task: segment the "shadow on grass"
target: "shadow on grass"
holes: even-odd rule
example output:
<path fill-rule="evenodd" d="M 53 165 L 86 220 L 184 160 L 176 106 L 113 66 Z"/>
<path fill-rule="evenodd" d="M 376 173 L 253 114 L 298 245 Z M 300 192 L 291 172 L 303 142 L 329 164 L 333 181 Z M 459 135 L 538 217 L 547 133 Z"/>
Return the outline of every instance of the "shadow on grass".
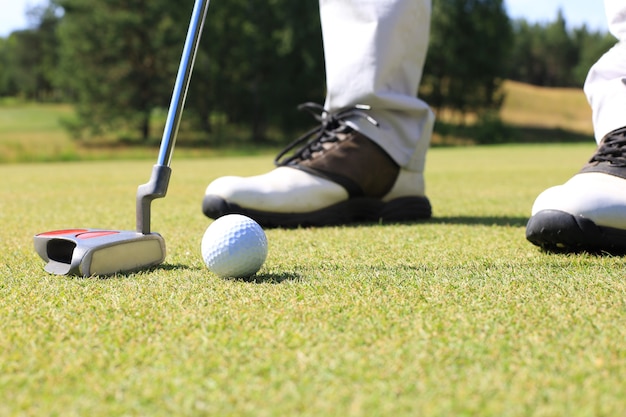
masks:
<path fill-rule="evenodd" d="M 179 264 L 172 264 L 164 263 L 162 264 L 137 270 L 126 272 L 119 272 L 112 275 L 96 275 L 89 277 L 76 277 L 79 278 L 94 278 L 102 280 L 121 279 L 130 278 L 135 276 L 139 273 L 150 273 L 158 271 L 180 271 L 178 272 L 187 271 L 197 271 L 202 268 L 196 267 L 192 267 L 187 265 Z"/>
<path fill-rule="evenodd" d="M 187 271 L 199 271 L 203 269 L 202 267 L 186 265 L 187 264 L 176 264 L 164 263 L 154 267 L 148 270 L 151 271 L 155 270 L 174 271 L 180 271 L 178 272 Z"/>
<path fill-rule="evenodd" d="M 125 279 L 134 277 L 139 273 L 144 273 L 148 274 L 153 272 L 162 271 L 187 272 L 193 271 L 195 272 L 203 270 L 206 268 L 181 264 L 169 264 L 165 263 L 163 264 L 139 270 L 100 276 L 96 275 L 88 277 L 71 277 L 74 278 L 81 278 L 102 280 L 102 281 L 118 279 Z M 222 278 L 234 282 L 241 282 L 257 284 L 269 283 L 270 284 L 280 284 L 284 282 L 291 281 L 297 282 L 303 280 L 302 275 L 292 272 L 285 272 L 281 273 L 265 273 L 259 274 L 246 278 Z"/>
<path fill-rule="evenodd" d="M 528 217 L 496 216 L 444 216 L 438 217 L 436 216 L 428 219 L 409 221 L 369 222 L 358 222 L 340 226 L 318 226 L 318 228 L 333 227 L 342 227 L 351 228 L 402 225 L 406 226 L 417 225 L 447 225 L 445 224 L 456 225 L 499 226 L 504 227 L 525 227 L 528 221 Z M 313 228 L 315 227 L 304 226 L 301 228 Z"/>
<path fill-rule="evenodd" d="M 296 273 L 288 272 L 282 273 L 271 273 L 257 274 L 253 276 L 246 278 L 225 278 L 232 281 L 256 284 L 280 284 L 284 282 L 292 281 L 297 282 L 302 281 L 302 276 Z"/>
<path fill-rule="evenodd" d="M 476 217 L 478 216 L 452 216 L 450 217 L 434 217 L 431 219 L 424 221 L 425 223 L 442 224 L 467 225 L 495 226 L 512 227 L 525 227 L 528 221 L 528 217 L 494 216 Z"/>
<path fill-rule="evenodd" d="M 363 221 L 359 221 L 347 224 L 335 224 L 320 226 L 303 225 L 288 227 L 266 226 L 265 229 L 270 230 L 285 230 L 308 229 L 320 229 L 341 227 L 346 228 L 353 228 L 374 227 L 400 225 L 408 226 L 415 225 L 428 225 L 435 224 L 442 225 L 446 224 L 463 225 L 497 226 L 508 227 L 525 227 L 528 221 L 528 217 L 494 216 L 486 216 L 482 217 L 474 216 L 451 216 L 447 217 L 444 216 L 440 217 L 434 217 L 427 219 L 404 221 L 387 221 L 381 222 Z"/>
<path fill-rule="evenodd" d="M 271 284 L 280 284 L 284 282 L 291 281 L 297 282 L 303 280 L 302 275 L 292 272 L 284 272 L 282 273 L 264 273 L 256 274 L 250 277 L 244 278 L 224 278 L 224 279 L 236 282 L 242 282 L 258 284 L 268 283 Z M 149 269 L 148 271 L 160 270 L 173 271 L 197 271 L 204 270 L 207 268 L 200 267 L 196 267 L 180 264 L 162 264 L 162 265 Z"/>
<path fill-rule="evenodd" d="M 302 281 L 302 276 L 296 273 L 290 272 L 285 272 L 281 273 L 266 273 L 256 274 L 250 277 L 244 278 L 224 278 L 224 279 L 237 282 L 242 282 L 258 284 L 268 283 L 271 284 L 280 284 L 289 281 Z M 181 264 L 164 264 L 153 268 L 147 271 L 159 270 L 176 271 L 197 271 L 205 269 L 201 267 L 193 267 Z"/>
<path fill-rule="evenodd" d="M 626 247 L 606 247 L 602 248 L 592 247 L 561 247 L 554 245 L 545 245 L 540 247 L 541 252 L 548 255 L 588 255 L 597 258 L 607 258 L 611 257 L 622 258 L 626 257 Z"/>

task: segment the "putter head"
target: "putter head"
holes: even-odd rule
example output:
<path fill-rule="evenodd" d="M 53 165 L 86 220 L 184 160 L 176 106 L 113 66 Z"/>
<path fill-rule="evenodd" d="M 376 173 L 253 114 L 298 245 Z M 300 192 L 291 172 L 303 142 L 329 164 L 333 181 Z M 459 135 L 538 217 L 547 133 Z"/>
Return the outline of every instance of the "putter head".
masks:
<path fill-rule="evenodd" d="M 106 275 L 136 271 L 163 263 L 166 253 L 164 239 L 157 233 L 144 234 L 136 231 L 125 231 L 94 229 L 69 229 L 41 233 L 34 236 L 35 249 L 41 258 L 47 263 L 44 269 L 50 273 L 60 275 L 75 275 L 79 276 Z"/>

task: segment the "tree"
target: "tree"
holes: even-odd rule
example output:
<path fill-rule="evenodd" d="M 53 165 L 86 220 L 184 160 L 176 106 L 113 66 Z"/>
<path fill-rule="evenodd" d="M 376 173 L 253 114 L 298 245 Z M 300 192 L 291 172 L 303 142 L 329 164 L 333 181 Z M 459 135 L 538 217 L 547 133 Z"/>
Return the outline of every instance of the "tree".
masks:
<path fill-rule="evenodd" d="M 582 87 L 590 66 L 617 41 L 609 33 L 589 32 L 585 26 L 578 28 L 568 29 L 563 13 L 559 12 L 554 22 L 544 25 L 530 24 L 524 20 L 514 22 L 514 40 L 507 78 L 535 85 L 561 87 Z"/>
<path fill-rule="evenodd" d="M 559 10 L 556 21 L 548 25 L 545 29 L 545 34 L 543 44 L 544 49 L 542 56 L 546 63 L 546 72 L 544 76 L 543 85 L 548 86 L 569 85 L 573 85 L 572 70 L 578 61 L 578 51 L 568 33 L 566 21 L 561 11 Z"/>
<path fill-rule="evenodd" d="M 13 96 L 18 94 L 19 90 L 14 76 L 15 72 L 14 65 L 11 64 L 14 62 L 12 55 L 15 48 L 12 44 L 16 40 L 9 38 L 0 38 L 0 96 Z"/>
<path fill-rule="evenodd" d="M 131 137 L 137 136 L 144 141 L 150 138 L 150 117 L 155 107 L 167 107 L 184 39 L 192 2 L 187 1 L 189 8 L 164 0 L 135 0 L 131 2 L 123 0 L 59 0 L 55 3 L 63 8 L 64 16 L 58 32 L 61 44 L 60 85 L 70 90 L 76 99 L 76 108 L 79 121 L 74 130 L 79 134 L 96 135 L 108 131 L 126 131 Z"/>
<path fill-rule="evenodd" d="M 44 6 L 36 6 L 28 11 L 29 20 L 33 22 L 32 28 L 12 33 L 7 40 L 2 40 L 0 47 L 0 59 L 2 63 L 0 71 L 0 95 L 21 95 L 28 99 L 41 100 L 53 99 L 57 96 L 54 85 L 58 55 L 58 51 L 56 39 L 56 28 L 61 18 L 57 7 L 51 4 Z"/>
<path fill-rule="evenodd" d="M 210 119 L 212 114 L 224 114 L 229 122 L 249 126 L 253 141 L 264 141 L 267 137 L 268 126 L 273 125 L 288 131 L 298 127 L 303 118 L 294 111 L 298 103 L 309 100 L 322 100 L 324 93 L 324 67 L 318 6 L 316 2 L 285 0 L 230 0 L 226 2 L 215 2 L 211 4 L 208 21 L 201 45 L 201 52 L 196 63 L 196 71 L 189 96 L 189 107 L 191 112 L 196 113 L 205 130 L 210 131 L 211 127 Z"/>
<path fill-rule="evenodd" d="M 525 20 L 519 20 L 514 23 L 514 34 L 511 54 L 509 59 L 508 78 L 527 83 L 538 85 L 542 85 L 545 77 L 546 69 L 546 62 L 544 58 L 543 37 L 544 28 L 537 24 L 531 25 Z"/>
<path fill-rule="evenodd" d="M 437 0 L 433 4 L 430 45 L 425 67 L 423 86 L 420 90 L 420 95 L 436 109 L 446 108 L 451 109 L 463 115 L 469 112 L 480 112 L 500 107 L 503 97 L 500 89 L 501 83 L 506 74 L 506 62 L 512 40 L 512 31 L 510 22 L 504 9 L 502 0 Z"/>
<path fill-rule="evenodd" d="M 186 120 L 195 120 L 196 125 L 209 132 L 212 127 L 212 115 L 222 114 L 232 123 L 250 126 L 253 139 L 264 140 L 270 123 L 285 127 L 293 125 L 293 117 L 285 116 L 301 101 L 322 96 L 324 75 L 317 4 L 310 2 L 295 2 L 288 0 L 232 0 L 212 3 L 204 30 L 186 107 Z M 119 0 L 56 0 L 65 12 L 60 28 L 62 87 L 70 89 L 75 97 L 79 122 L 75 130 L 84 134 L 98 134 L 112 129 L 138 131 L 144 140 L 150 136 L 149 123 L 152 109 L 167 106 L 180 56 L 193 2 L 187 1 L 188 8 L 165 0 L 137 0 L 130 2 Z"/>
<path fill-rule="evenodd" d="M 578 57 L 578 61 L 573 68 L 572 75 L 574 84 L 578 86 L 582 86 L 591 67 L 594 63 L 616 43 L 616 38 L 609 33 L 589 32 L 585 26 L 574 31 L 574 37 L 576 46 L 579 51 Z"/>

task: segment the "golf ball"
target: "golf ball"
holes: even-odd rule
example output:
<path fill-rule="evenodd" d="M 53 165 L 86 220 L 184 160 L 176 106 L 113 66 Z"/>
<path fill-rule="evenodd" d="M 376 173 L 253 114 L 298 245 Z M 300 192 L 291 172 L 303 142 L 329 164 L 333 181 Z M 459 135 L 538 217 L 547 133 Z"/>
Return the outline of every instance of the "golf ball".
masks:
<path fill-rule="evenodd" d="M 209 225 L 203 236 L 201 244 L 201 251 L 205 263 L 210 270 L 221 277 L 246 278 L 251 276 L 258 272 L 267 257 L 268 248 L 266 235 L 260 225 L 250 218 L 242 215 L 230 214 L 219 218 Z"/>

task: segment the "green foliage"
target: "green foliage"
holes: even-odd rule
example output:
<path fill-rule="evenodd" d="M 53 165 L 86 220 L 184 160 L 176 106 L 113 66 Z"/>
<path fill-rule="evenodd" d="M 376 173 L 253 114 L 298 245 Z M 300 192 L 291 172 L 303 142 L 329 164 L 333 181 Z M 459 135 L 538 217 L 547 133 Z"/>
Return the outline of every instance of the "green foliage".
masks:
<path fill-rule="evenodd" d="M 297 127 L 302 129 L 302 118 L 297 115 L 295 109 L 300 102 L 310 100 L 323 101 L 324 74 L 323 57 L 318 7 L 316 2 L 283 0 L 262 1 L 258 0 L 231 0 L 227 2 L 211 2 L 200 53 L 196 65 L 196 71 L 189 97 L 189 107 L 207 131 L 220 126 L 210 117 L 214 114 L 226 115 L 226 122 L 249 126 L 253 141 L 262 141 L 267 138 L 269 125 L 273 125 L 289 131 Z"/>
<path fill-rule="evenodd" d="M 500 117 L 498 112 L 494 110 L 482 112 L 476 123 L 472 127 L 472 136 L 477 144 L 488 144 L 509 143 L 514 142 L 515 133 L 513 129 L 505 124 Z"/>
<path fill-rule="evenodd" d="M 571 69 L 575 66 L 578 59 L 577 55 L 578 51 L 575 47 L 567 31 L 565 19 L 560 12 L 555 23 L 548 25 L 545 31 L 545 39 L 543 43 L 546 49 L 543 55 L 546 71 L 543 78 L 544 85 L 555 86 L 564 83 L 571 82 Z"/>
<path fill-rule="evenodd" d="M 150 137 L 150 115 L 155 108 L 167 106 L 185 35 L 185 19 L 191 11 L 164 0 L 160 1 L 150 0 L 130 2 L 119 0 L 59 0 L 58 4 L 62 7 L 65 13 L 58 33 L 61 46 L 60 85 L 74 96 L 80 123 L 76 132 L 80 137 L 85 133 L 98 136 L 108 130 L 138 132 L 141 139 L 146 140 Z"/>
<path fill-rule="evenodd" d="M 0 96 L 16 96 L 19 92 L 19 88 L 16 83 L 11 66 L 14 61 L 11 56 L 11 43 L 10 38 L 0 38 Z"/>
<path fill-rule="evenodd" d="M 579 49 L 578 60 L 573 70 L 573 86 L 582 86 L 592 65 L 606 52 L 615 45 L 616 41 L 615 37 L 609 33 L 590 32 L 584 27 L 573 32 Z"/>
<path fill-rule="evenodd" d="M 567 22 L 560 12 L 555 21 L 546 25 L 530 24 L 523 20 L 514 21 L 514 32 L 513 45 L 508 68 L 508 78 L 518 81 L 542 86 L 581 87 L 591 66 L 604 53 L 616 42 L 615 38 L 609 33 L 590 32 L 585 26 L 573 30 L 567 29 Z"/>
<path fill-rule="evenodd" d="M 215 129 L 215 114 L 226 114 L 226 122 L 250 126 L 255 140 L 265 140 L 270 123 L 288 129 L 294 126 L 292 115 L 298 100 L 321 97 L 323 89 L 323 66 L 317 5 L 310 2 L 233 0 L 228 2 L 214 2 L 210 7 L 187 103 L 187 120 L 198 128 L 208 131 Z M 144 141 L 150 138 L 149 123 L 151 112 L 158 108 L 167 108 L 191 12 L 192 1 L 186 7 L 166 1 L 141 1 L 131 3 L 113 0 L 58 0 L 65 13 L 59 31 L 61 50 L 60 85 L 75 96 L 80 123 L 72 127 L 76 136 L 99 135 L 112 130 L 133 137 L 136 130 Z"/>
<path fill-rule="evenodd" d="M 445 107 L 462 114 L 489 109 L 497 109 L 501 106 L 503 98 L 500 91 L 501 82 L 506 75 L 506 62 L 512 39 L 512 33 L 510 23 L 501 0 L 438 0 L 433 3 L 431 38 L 424 74 L 424 84 L 420 92 L 422 97 L 438 111 Z"/>
<path fill-rule="evenodd" d="M 36 28 L 13 32 L 8 39 L 0 39 L 0 96 L 20 96 L 24 98 L 41 101 L 57 100 L 60 98 L 55 86 L 56 67 L 58 63 L 58 54 L 59 50 L 56 37 L 56 28 L 60 20 L 59 11 L 54 4 L 32 8 L 29 13 L 31 20 L 36 21 Z"/>

